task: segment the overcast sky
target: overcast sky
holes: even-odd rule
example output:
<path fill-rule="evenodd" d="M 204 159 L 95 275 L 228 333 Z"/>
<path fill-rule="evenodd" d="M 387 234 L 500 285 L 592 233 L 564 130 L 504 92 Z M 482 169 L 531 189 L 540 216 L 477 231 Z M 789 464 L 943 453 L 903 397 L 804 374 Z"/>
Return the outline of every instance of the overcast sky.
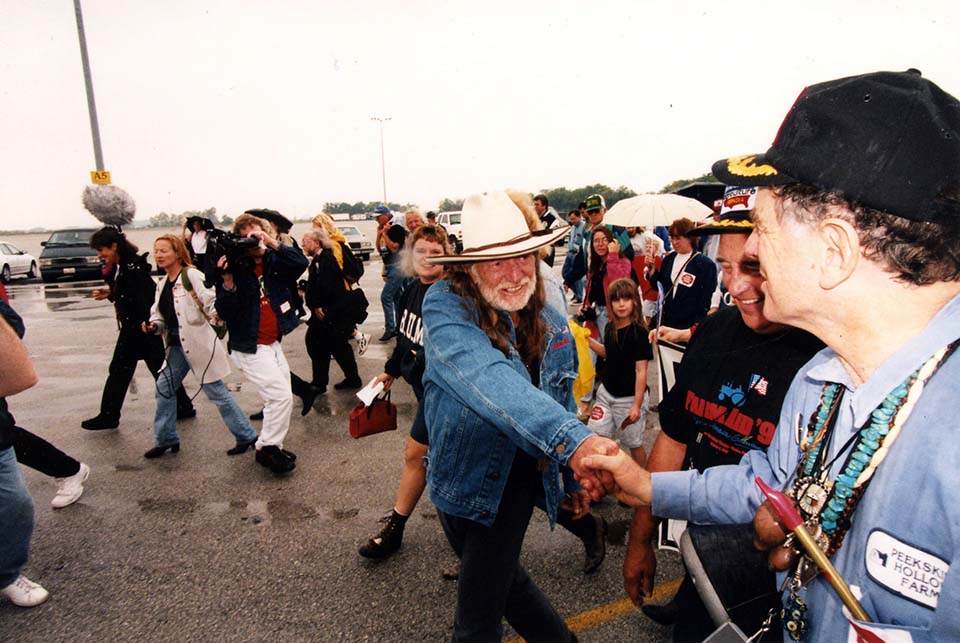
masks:
<path fill-rule="evenodd" d="M 702 174 L 719 157 L 766 150 L 797 93 L 807 84 L 868 71 L 916 67 L 950 93 L 960 96 L 960 1 L 667 2 L 524 2 L 254 0 L 84 0 L 83 9 L 106 167 L 138 203 L 137 217 L 215 206 L 219 213 L 234 215 L 250 207 L 271 207 L 293 217 L 314 215 L 326 201 L 368 201 L 382 198 L 379 128 L 371 116 L 391 117 L 384 127 L 387 199 L 433 208 L 440 199 L 505 187 L 529 190 L 596 183 L 654 192 L 674 179 Z M 72 1 L 68 0 L 0 0 L 0 229 L 93 224 L 79 200 L 95 166 Z"/>

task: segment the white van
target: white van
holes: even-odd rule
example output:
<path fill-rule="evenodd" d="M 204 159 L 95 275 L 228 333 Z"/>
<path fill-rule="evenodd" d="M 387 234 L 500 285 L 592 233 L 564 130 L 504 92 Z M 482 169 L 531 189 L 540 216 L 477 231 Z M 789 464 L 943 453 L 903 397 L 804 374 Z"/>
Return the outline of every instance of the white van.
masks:
<path fill-rule="evenodd" d="M 454 247 L 456 252 L 460 253 L 463 248 L 462 240 L 461 211 L 454 211 L 452 212 L 439 212 L 436 217 L 436 222 L 443 227 L 448 233 L 450 242 Z"/>

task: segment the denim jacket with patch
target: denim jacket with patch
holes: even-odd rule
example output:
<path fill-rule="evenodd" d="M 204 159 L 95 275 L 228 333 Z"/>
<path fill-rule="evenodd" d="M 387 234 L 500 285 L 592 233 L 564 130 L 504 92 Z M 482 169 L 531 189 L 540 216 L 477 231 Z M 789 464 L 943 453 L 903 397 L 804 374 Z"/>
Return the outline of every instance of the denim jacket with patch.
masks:
<path fill-rule="evenodd" d="M 431 287 L 422 303 L 426 360 L 424 404 L 430 442 L 427 471 L 431 499 L 441 511 L 488 525 L 493 524 L 517 448 L 544 460 L 543 484 L 546 510 L 553 526 L 562 493 L 560 465 L 566 465 L 576 448 L 593 433 L 576 418 L 572 384 L 577 374 L 575 344 L 564 314 L 548 305 L 541 314 L 547 325 L 546 349 L 540 364 L 540 388 L 535 388 L 517 350 L 511 346 L 508 357 L 497 349 L 479 326 L 477 312 L 466 308 L 464 300 L 450 289 L 448 281 L 440 281 Z M 516 339 L 511 322 L 511 344 Z"/>

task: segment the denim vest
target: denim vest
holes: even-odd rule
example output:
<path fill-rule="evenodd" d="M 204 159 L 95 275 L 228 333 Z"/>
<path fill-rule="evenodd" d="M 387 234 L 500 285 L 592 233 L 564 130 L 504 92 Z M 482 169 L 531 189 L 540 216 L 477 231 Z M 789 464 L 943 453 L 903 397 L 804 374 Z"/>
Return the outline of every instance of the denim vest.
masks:
<path fill-rule="evenodd" d="M 553 526 L 562 493 L 560 465 L 566 465 L 576 448 L 593 433 L 576 418 L 572 387 L 578 371 L 575 344 L 564 314 L 548 305 L 541 315 L 547 325 L 546 349 L 540 364 L 540 389 L 534 387 L 518 352 L 511 346 L 508 357 L 495 347 L 479 326 L 476 310 L 467 311 L 464 300 L 450 289 L 448 281 L 439 281 L 427 292 L 422 309 L 426 358 L 424 407 L 429 436 L 427 475 L 431 499 L 440 511 L 488 525 L 493 524 L 517 448 L 543 460 L 543 482 L 546 511 Z M 511 340 L 516 340 L 511 323 Z"/>

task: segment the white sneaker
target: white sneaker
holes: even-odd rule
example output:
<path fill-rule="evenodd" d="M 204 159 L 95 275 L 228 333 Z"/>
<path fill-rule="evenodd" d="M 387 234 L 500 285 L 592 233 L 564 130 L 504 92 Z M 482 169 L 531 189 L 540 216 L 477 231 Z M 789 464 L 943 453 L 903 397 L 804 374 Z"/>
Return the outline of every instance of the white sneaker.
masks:
<path fill-rule="evenodd" d="M 1 594 L 14 604 L 21 607 L 34 607 L 46 601 L 49 597 L 49 593 L 40 585 L 31 581 L 21 574 L 13 583 L 0 590 Z"/>
<path fill-rule="evenodd" d="M 78 472 L 72 476 L 61 478 L 57 478 L 58 490 L 51 503 L 54 508 L 63 508 L 73 503 L 80 498 L 84 490 L 83 484 L 89 476 L 90 472 L 89 466 L 80 462 L 80 468 Z"/>
<path fill-rule="evenodd" d="M 365 352 L 369 344 L 370 336 L 362 332 L 358 332 L 357 343 L 358 351 L 358 355 L 363 355 Z"/>

